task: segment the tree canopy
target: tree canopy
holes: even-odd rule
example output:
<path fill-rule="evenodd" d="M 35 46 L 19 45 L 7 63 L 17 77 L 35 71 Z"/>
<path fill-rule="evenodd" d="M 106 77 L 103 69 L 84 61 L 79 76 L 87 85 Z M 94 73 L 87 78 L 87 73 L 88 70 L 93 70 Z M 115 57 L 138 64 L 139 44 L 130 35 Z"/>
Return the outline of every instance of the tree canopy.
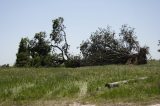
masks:
<path fill-rule="evenodd" d="M 31 62 L 31 66 L 50 66 L 51 63 L 48 63 L 48 61 L 52 61 L 47 59 L 47 58 L 51 56 L 50 54 L 51 50 L 50 43 L 47 39 L 46 41 L 46 33 L 44 32 L 38 32 L 40 33 L 36 33 L 33 40 L 30 40 L 30 45 L 29 45 L 31 60 L 32 60 Z"/>
<path fill-rule="evenodd" d="M 147 49 L 145 48 L 142 48 L 139 45 L 139 41 L 138 43 L 137 38 L 134 31 L 134 28 L 129 27 L 126 25 L 122 25 L 121 29 L 120 30 L 119 37 L 116 37 L 115 32 L 111 30 L 111 28 L 110 27 L 104 28 L 99 28 L 96 32 L 92 33 L 89 40 L 83 41 L 81 45 L 80 44 L 80 49 L 83 56 L 83 60 L 87 63 L 84 64 L 92 65 L 96 65 L 111 64 L 125 64 L 130 58 L 134 58 L 134 56 L 137 55 L 135 58 L 139 59 L 139 60 L 135 60 L 133 61 L 137 64 L 143 64 L 146 59 Z M 144 49 L 146 50 L 143 55 L 144 55 L 142 61 L 140 62 L 140 56 L 139 58 L 137 57 L 141 54 L 142 55 L 142 51 L 144 51 Z M 133 63 L 132 61 L 131 63 Z M 136 61 L 138 62 L 135 62 Z"/>

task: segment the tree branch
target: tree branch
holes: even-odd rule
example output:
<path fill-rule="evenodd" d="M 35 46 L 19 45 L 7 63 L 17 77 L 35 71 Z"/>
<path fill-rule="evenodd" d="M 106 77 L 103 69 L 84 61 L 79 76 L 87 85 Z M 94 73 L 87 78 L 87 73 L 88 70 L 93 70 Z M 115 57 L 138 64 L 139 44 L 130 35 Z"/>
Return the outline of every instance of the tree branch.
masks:
<path fill-rule="evenodd" d="M 62 55 L 63 61 L 65 60 L 64 56 L 63 49 L 56 45 L 51 45 L 51 47 L 53 47 L 54 49 L 54 47 L 59 49 L 61 51 Z"/>

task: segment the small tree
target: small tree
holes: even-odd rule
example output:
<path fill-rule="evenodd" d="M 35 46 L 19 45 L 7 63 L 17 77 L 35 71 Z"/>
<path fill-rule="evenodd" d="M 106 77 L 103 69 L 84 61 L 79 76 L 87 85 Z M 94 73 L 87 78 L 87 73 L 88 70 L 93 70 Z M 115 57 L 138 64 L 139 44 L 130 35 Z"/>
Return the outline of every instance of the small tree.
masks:
<path fill-rule="evenodd" d="M 68 56 L 68 52 L 69 46 L 67 42 L 66 35 L 65 31 L 64 31 L 66 27 L 65 27 L 63 23 L 64 19 L 61 17 L 58 18 L 52 21 L 53 23 L 52 27 L 53 29 L 51 34 L 50 35 L 51 41 L 53 41 L 53 44 L 51 45 L 53 48 L 54 51 L 56 48 L 61 52 L 59 56 L 61 56 L 59 57 L 63 59 L 61 60 L 56 60 L 59 61 L 60 64 L 64 62 L 69 58 Z"/>
<path fill-rule="evenodd" d="M 29 46 L 29 39 L 27 38 L 22 38 L 19 45 L 18 53 L 16 54 L 17 58 L 16 61 L 15 66 L 20 67 L 29 66 L 30 65 L 30 61 Z"/>

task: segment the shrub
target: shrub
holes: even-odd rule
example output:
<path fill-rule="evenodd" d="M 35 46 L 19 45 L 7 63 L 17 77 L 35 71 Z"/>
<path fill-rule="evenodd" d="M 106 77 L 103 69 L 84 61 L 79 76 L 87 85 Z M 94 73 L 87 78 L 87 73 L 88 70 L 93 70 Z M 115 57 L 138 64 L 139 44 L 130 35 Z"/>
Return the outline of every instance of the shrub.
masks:
<path fill-rule="evenodd" d="M 74 68 L 82 66 L 81 65 L 81 60 L 80 56 L 70 56 L 70 58 L 69 59 L 65 61 L 65 67 L 69 67 Z"/>

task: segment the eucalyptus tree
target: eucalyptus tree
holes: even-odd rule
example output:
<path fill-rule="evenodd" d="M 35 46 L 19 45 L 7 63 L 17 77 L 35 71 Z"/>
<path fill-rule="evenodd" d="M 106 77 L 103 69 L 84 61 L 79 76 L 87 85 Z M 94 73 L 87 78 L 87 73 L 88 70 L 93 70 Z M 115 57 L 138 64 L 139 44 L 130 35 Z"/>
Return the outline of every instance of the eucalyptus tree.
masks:
<path fill-rule="evenodd" d="M 69 52 L 68 54 L 69 46 L 67 42 L 66 34 L 65 29 L 66 28 L 64 24 L 63 25 L 64 19 L 61 17 L 58 18 L 52 21 L 53 23 L 52 27 L 52 31 L 50 35 L 51 41 L 52 42 L 51 46 L 54 52 L 57 48 L 60 52 L 58 55 L 59 56 L 59 60 L 56 61 L 59 62 L 60 65 L 62 63 L 69 58 Z"/>

